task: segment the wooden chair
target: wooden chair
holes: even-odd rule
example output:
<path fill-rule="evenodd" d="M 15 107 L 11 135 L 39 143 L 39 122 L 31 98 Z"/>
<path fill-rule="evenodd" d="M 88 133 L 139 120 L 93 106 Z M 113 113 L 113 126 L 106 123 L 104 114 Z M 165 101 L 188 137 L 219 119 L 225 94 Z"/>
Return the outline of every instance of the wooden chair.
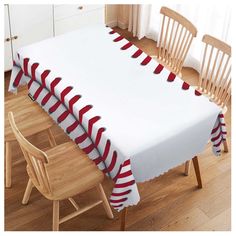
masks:
<path fill-rule="evenodd" d="M 205 45 L 204 53 L 200 71 L 199 78 L 198 90 L 209 98 L 213 102 L 222 108 L 222 112 L 225 114 L 227 111 L 227 104 L 231 96 L 231 79 L 230 75 L 231 69 L 231 48 L 229 45 L 222 41 L 209 35 L 204 35 L 202 41 Z M 185 175 L 189 174 L 190 165 L 190 161 L 185 163 Z M 228 152 L 228 145 L 226 139 L 223 143 L 225 152 Z"/>
<path fill-rule="evenodd" d="M 174 73 L 179 75 L 181 78 L 181 73 L 182 67 L 188 52 L 193 39 L 197 34 L 197 30 L 195 26 L 188 20 L 184 17 L 178 13 L 166 7 L 162 7 L 159 13 L 163 14 L 163 17 L 161 29 L 158 45 L 157 60 L 164 65 Z"/>
<path fill-rule="evenodd" d="M 12 164 L 11 145 L 16 139 L 13 133 L 8 120 L 7 115 L 9 111 L 13 111 L 15 114 L 15 119 L 18 125 L 25 137 L 31 136 L 43 131 L 47 132 L 48 139 L 51 147 L 56 145 L 55 140 L 50 129 L 54 123 L 52 119 L 48 115 L 39 105 L 34 102 L 26 95 L 22 95 L 15 98 L 11 99 L 5 102 L 5 153 L 6 151 L 5 158 L 5 171 L 6 187 L 11 187 L 12 177 Z"/>
<path fill-rule="evenodd" d="M 35 186 L 42 195 L 48 199 L 53 201 L 53 230 L 55 231 L 59 230 L 59 224 L 60 224 L 102 203 L 106 212 L 108 217 L 112 220 L 113 214 L 110 207 L 102 187 L 101 182 L 103 181 L 104 177 L 103 173 L 97 168 L 93 161 L 89 159 L 83 151 L 79 149 L 73 141 L 62 144 L 44 152 L 40 150 L 27 141 L 16 126 L 12 112 L 8 114 L 10 124 L 23 153 L 27 163 L 27 171 L 29 176 L 29 180 L 27 186 L 22 202 L 24 204 L 28 203 L 32 187 Z M 95 187 L 96 187 L 101 200 L 82 208 L 79 207 L 72 197 Z M 76 211 L 60 219 L 59 216 L 59 200 L 68 199 L 76 209 Z"/>

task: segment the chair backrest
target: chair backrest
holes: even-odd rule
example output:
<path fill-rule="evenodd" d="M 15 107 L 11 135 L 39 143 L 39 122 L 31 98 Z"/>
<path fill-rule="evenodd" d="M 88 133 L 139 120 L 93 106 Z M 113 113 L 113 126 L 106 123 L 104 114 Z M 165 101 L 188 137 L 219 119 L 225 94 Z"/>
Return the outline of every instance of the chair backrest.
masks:
<path fill-rule="evenodd" d="M 46 168 L 45 169 L 45 164 L 48 163 L 47 155 L 42 151 L 33 145 L 27 140 L 26 140 L 17 127 L 15 123 L 14 117 L 12 112 L 9 112 L 8 115 L 9 122 L 11 126 L 13 132 L 21 148 L 29 168 L 30 173 L 29 175 L 33 182 L 35 186 L 35 187 L 39 189 L 39 191 L 50 194 L 51 193 L 51 189 L 49 180 Z"/>
<path fill-rule="evenodd" d="M 202 41 L 205 45 L 204 53 L 202 62 L 201 67 L 199 82 L 198 89 L 204 93 L 208 94 L 212 100 L 222 107 L 224 107 L 227 103 L 230 98 L 231 94 L 231 79 L 230 75 L 231 71 L 231 48 L 229 45 L 222 41 L 209 35 L 204 35 Z"/>
<path fill-rule="evenodd" d="M 167 64 L 172 71 L 177 74 L 181 72 L 182 68 L 184 62 L 188 52 L 193 39 L 197 34 L 197 30 L 195 26 L 187 19 L 178 13 L 166 7 L 162 7 L 160 12 L 163 16 L 161 30 L 158 45 L 158 49 L 157 58 Z"/>

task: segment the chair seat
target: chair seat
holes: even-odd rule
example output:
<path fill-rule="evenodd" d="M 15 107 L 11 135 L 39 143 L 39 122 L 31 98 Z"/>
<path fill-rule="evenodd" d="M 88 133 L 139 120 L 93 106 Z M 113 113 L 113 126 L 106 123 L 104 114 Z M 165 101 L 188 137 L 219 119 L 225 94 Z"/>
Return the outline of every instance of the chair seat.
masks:
<path fill-rule="evenodd" d="M 38 189 L 45 197 L 51 200 L 59 200 L 66 199 L 73 196 L 86 191 L 96 186 L 103 181 L 104 175 L 97 167 L 93 161 L 89 159 L 87 155 L 72 141 L 57 146 L 45 152 L 48 157 L 48 164 L 46 164 L 46 168 L 48 173 L 50 183 L 51 183 L 52 194 L 45 193 Z M 35 180 L 32 175 L 29 171 L 28 167 L 27 170 L 34 184 Z"/>
<path fill-rule="evenodd" d="M 17 96 L 17 97 L 5 102 L 5 141 L 11 141 L 15 140 L 15 137 L 10 126 L 7 115 L 11 110 L 14 114 L 15 120 L 17 124 L 19 129 L 25 137 L 27 137 L 40 132 L 46 130 L 51 127 L 54 123 L 52 119 L 50 117 L 37 103 L 32 101 L 29 97 L 25 95 L 20 95 L 22 96 Z"/>

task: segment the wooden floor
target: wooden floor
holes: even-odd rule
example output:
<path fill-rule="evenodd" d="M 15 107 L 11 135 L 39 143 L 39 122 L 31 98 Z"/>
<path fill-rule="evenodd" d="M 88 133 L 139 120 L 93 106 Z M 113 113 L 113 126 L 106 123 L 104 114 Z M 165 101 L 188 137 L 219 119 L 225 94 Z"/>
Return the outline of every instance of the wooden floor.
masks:
<path fill-rule="evenodd" d="M 214 157 L 211 150 L 211 143 L 208 144 L 205 150 L 199 157 L 203 183 L 203 189 L 200 190 L 196 188 L 196 181 L 193 169 L 192 169 L 189 177 L 183 176 L 184 166 L 182 165 L 173 169 L 164 175 L 163 175 L 148 182 L 137 184 L 140 191 L 141 199 L 140 203 L 136 206 L 128 208 L 127 223 L 127 230 L 138 231 L 150 230 L 157 231 L 186 231 L 190 230 L 217 231 L 231 230 L 231 147 L 230 143 L 231 139 L 231 110 L 229 106 L 229 110 L 226 116 L 227 130 L 228 128 L 229 153 L 225 153 L 219 158 Z M 13 154 L 13 181 L 12 188 L 5 190 L 5 230 L 18 230 L 30 231 L 34 230 L 41 231 L 51 230 L 52 220 L 52 202 L 41 196 L 34 188 L 29 203 L 27 206 L 20 205 L 27 182 L 27 176 L 23 159 L 22 154 L 17 143 L 15 143 Z M 120 214 L 114 211 L 115 220 L 108 220 L 102 206 L 97 207 L 61 225 L 60 230 L 69 231 L 106 230 L 108 231 L 119 230 L 120 222 L 119 218 Z M 137 40 L 132 38 L 126 31 L 120 30 L 127 38 L 150 55 L 155 55 L 156 51 L 155 42 L 148 39 Z M 197 74 L 194 70 L 187 68 L 183 68 L 183 79 L 187 81 L 192 85 L 197 84 Z M 97 199 L 97 195 L 94 191 L 90 191 L 75 198 L 81 205 Z M 41 148 L 47 147 L 46 136 L 42 133 L 30 139 L 34 144 Z M 55 126 L 53 130 L 57 143 L 62 143 L 69 139 L 59 127 Z M 68 201 L 61 203 L 60 214 L 65 215 L 73 209 Z M 6 72 L 5 77 L 5 100 L 11 99 L 13 95 L 7 92 L 10 74 Z M 107 197 L 111 193 L 112 187 L 112 182 L 107 178 L 103 184 Z M 21 88 L 20 93 L 28 94 L 26 88 Z"/>

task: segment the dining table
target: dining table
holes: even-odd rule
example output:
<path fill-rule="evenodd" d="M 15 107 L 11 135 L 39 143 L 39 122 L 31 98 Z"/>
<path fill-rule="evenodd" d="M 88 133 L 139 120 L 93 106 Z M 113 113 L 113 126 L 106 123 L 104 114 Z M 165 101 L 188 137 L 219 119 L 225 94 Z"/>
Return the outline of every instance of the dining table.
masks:
<path fill-rule="evenodd" d="M 10 92 L 17 93 L 17 88 L 22 85 L 28 85 L 29 96 L 43 108 L 74 142 L 79 146 L 104 174 L 111 178 L 114 183 L 109 199 L 112 206 L 115 210 L 122 212 L 121 229 L 125 228 L 126 207 L 138 204 L 140 197 L 137 184 L 150 180 L 189 160 L 193 160 L 199 186 L 201 185 L 200 173 L 197 156 L 202 152 L 211 139 L 213 155 L 220 156 L 221 150 L 221 144 L 226 138 L 226 127 L 221 108 L 211 101 L 195 88 L 191 86 L 159 62 L 154 59 L 114 30 L 103 24 L 86 26 L 74 31 L 38 42 L 18 49 L 14 59 L 9 89 Z"/>

